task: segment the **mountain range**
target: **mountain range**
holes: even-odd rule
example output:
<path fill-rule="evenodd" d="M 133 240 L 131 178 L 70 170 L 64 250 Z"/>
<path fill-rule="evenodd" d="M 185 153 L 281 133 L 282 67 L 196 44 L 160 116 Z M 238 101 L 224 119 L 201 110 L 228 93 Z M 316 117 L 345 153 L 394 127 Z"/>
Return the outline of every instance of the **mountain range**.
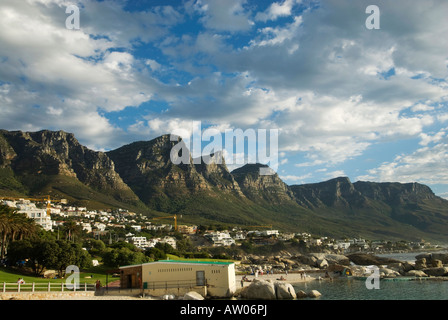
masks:
<path fill-rule="evenodd" d="M 260 167 L 267 167 L 262 164 L 247 164 L 230 172 L 221 153 L 210 154 L 206 159 L 191 159 L 188 164 L 175 164 L 169 159 L 173 146 L 184 141 L 170 141 L 170 135 L 164 135 L 150 141 L 135 142 L 107 152 L 94 151 L 80 144 L 72 133 L 45 130 L 34 132 L 0 130 L 0 196 L 19 197 L 33 197 L 48 195 L 55 199 L 67 199 L 71 204 L 95 209 L 122 208 L 142 213 L 152 218 L 177 214 L 180 218 L 177 222 L 214 225 L 271 226 L 285 231 L 305 232 L 336 237 L 365 237 L 371 239 L 406 240 L 448 242 L 448 201 L 435 195 L 429 187 L 418 183 L 383 183 L 359 181 L 353 183 L 345 176 L 318 183 L 295 185 L 286 185 L 277 174 L 260 176 Z"/>

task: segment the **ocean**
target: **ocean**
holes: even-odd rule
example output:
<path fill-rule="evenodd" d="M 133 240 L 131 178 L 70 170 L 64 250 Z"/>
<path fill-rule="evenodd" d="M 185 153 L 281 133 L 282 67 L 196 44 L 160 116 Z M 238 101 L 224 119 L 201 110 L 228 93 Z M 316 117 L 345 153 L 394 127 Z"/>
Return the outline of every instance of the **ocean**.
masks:
<path fill-rule="evenodd" d="M 426 280 L 400 281 L 380 280 L 379 289 L 367 289 L 366 285 L 364 280 L 346 279 L 341 278 L 333 281 L 316 281 L 305 283 L 297 283 L 293 285 L 296 290 L 302 290 L 306 292 L 313 290 L 319 291 L 322 295 L 318 300 L 448 300 L 448 281 Z"/>
<path fill-rule="evenodd" d="M 293 284 L 296 290 L 302 290 L 306 292 L 313 290 L 318 291 L 323 295 L 317 299 L 324 300 L 448 300 L 448 281 L 432 280 L 424 280 L 400 281 L 389 279 L 380 280 L 379 289 L 368 289 L 365 280 L 359 280 L 351 278 L 335 278 L 333 282 L 327 281 L 315 281 L 307 283 L 297 283 Z M 403 261 L 415 262 L 415 256 L 421 253 L 395 253 L 391 254 L 379 254 L 376 256 L 387 257 Z"/>

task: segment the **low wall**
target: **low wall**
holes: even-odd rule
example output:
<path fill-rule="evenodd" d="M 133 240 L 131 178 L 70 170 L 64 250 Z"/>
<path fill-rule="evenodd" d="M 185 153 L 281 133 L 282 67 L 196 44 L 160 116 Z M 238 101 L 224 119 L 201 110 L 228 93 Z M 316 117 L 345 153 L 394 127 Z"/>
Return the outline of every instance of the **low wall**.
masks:
<path fill-rule="evenodd" d="M 202 295 L 203 297 L 207 296 L 207 287 L 203 286 L 198 287 L 170 288 L 146 289 L 139 289 L 135 288 L 133 289 L 105 290 L 101 293 L 106 296 L 128 296 L 133 297 L 140 296 L 143 294 L 147 296 L 158 297 L 165 295 L 182 296 L 189 292 L 193 291 L 198 293 Z"/>
<path fill-rule="evenodd" d="M 52 300 L 72 298 L 76 298 L 91 297 L 95 295 L 95 292 L 91 291 L 79 291 L 77 292 L 8 292 L 0 293 L 0 300 Z"/>
<path fill-rule="evenodd" d="M 167 295 L 182 296 L 189 292 L 193 291 L 198 293 L 204 297 L 207 296 L 207 287 L 203 286 L 199 286 L 201 287 L 197 287 L 189 288 L 191 287 L 179 288 L 171 288 L 149 289 L 144 289 L 144 291 L 145 295 L 154 296 L 156 297 L 159 296 Z"/>

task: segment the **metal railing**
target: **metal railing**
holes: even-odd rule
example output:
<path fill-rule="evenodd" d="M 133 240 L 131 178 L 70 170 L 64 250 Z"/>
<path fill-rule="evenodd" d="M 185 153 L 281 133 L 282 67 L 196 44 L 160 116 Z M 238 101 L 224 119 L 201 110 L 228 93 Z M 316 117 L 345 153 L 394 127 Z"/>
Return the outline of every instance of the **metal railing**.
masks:
<path fill-rule="evenodd" d="M 188 280 L 174 280 L 172 281 L 159 281 L 145 282 L 143 285 L 143 289 L 153 289 L 151 290 L 160 289 L 169 289 L 178 288 L 176 289 L 183 288 L 190 288 L 197 287 L 198 285 L 196 281 Z"/>
<path fill-rule="evenodd" d="M 96 291 L 95 284 L 83 283 L 74 284 L 58 283 L 50 283 L 52 282 L 44 283 L 34 283 L 27 284 L 9 283 L 3 282 L 1 285 L 1 292 L 5 293 L 6 292 L 61 292 L 68 291 L 66 292 L 87 291 Z"/>

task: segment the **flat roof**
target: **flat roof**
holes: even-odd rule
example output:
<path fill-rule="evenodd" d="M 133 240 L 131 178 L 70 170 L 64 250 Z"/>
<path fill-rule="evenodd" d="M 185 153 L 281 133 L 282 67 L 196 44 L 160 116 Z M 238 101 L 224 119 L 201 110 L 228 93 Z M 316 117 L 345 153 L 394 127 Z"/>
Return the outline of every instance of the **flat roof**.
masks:
<path fill-rule="evenodd" d="M 123 268 L 141 266 L 150 264 L 165 263 L 187 264 L 197 264 L 218 265 L 227 265 L 234 264 L 234 262 L 215 261 L 211 261 L 191 260 L 159 260 L 157 261 L 140 264 L 124 266 L 119 267 L 120 269 Z"/>

